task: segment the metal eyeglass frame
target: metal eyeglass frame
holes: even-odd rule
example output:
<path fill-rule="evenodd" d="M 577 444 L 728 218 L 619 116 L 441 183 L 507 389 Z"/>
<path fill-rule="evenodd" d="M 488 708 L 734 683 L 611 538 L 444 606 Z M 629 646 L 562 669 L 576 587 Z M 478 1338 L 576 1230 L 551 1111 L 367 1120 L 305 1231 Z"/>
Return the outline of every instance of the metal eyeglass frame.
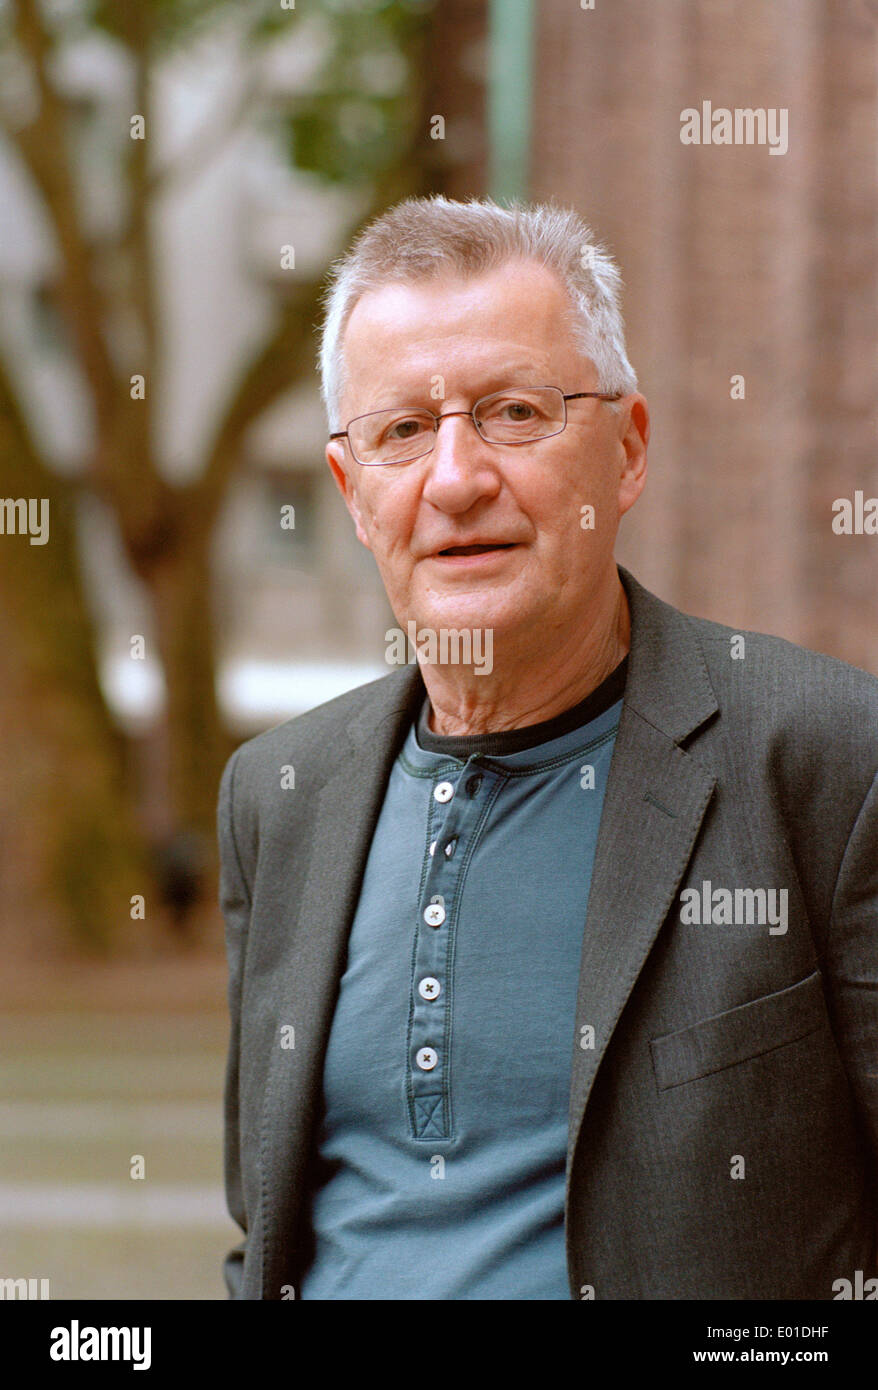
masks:
<path fill-rule="evenodd" d="M 551 386 L 508 388 L 489 393 L 475 402 L 471 410 L 466 411 L 446 412 L 438 415 L 424 407 L 399 407 L 400 411 L 410 409 L 414 413 L 431 416 L 434 422 L 434 437 L 438 432 L 439 425 L 442 420 L 456 416 L 470 416 L 480 437 L 486 442 L 503 447 L 518 447 L 554 437 L 563 432 L 568 422 L 566 402 L 573 399 L 592 398 L 611 402 L 621 399 L 624 392 L 606 393 L 590 391 L 564 394 L 559 388 Z M 564 421 L 559 429 L 531 440 L 511 441 L 499 441 L 486 439 L 479 426 L 475 413 L 479 405 L 495 396 L 513 393 L 517 389 L 523 391 L 538 389 L 557 391 L 561 396 L 564 406 Z M 329 440 L 347 438 L 352 457 L 362 467 L 386 467 L 414 461 L 428 456 L 435 446 L 435 439 L 428 450 L 405 459 L 395 460 L 384 463 L 365 463 L 357 457 L 351 444 L 349 432 L 351 425 L 371 415 L 382 414 L 386 411 L 375 411 L 351 418 L 345 430 L 330 433 Z"/>

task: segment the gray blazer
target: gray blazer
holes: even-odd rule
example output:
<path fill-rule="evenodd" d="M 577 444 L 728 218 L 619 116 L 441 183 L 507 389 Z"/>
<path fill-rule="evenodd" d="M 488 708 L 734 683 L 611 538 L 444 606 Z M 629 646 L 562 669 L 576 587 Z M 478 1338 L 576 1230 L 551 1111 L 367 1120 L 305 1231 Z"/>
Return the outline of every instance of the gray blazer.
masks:
<path fill-rule="evenodd" d="M 633 617 L 629 673 L 603 809 L 582 948 L 571 1081 L 565 1220 L 569 1285 L 573 1299 L 832 1299 L 834 1281 L 875 1274 L 878 1200 L 878 680 L 862 671 L 764 634 L 746 633 L 743 659 L 731 659 L 733 629 L 685 615 L 652 595 L 619 567 Z M 417 667 L 409 665 L 244 743 L 228 761 L 220 790 L 221 901 L 226 923 L 231 1027 L 225 1094 L 225 1164 L 228 1207 L 245 1238 L 225 1259 L 225 1278 L 232 1298 L 293 1298 L 309 1255 L 309 1169 L 321 1113 L 322 1064 L 364 867 L 390 769 L 425 692 Z M 787 930 L 754 921 L 737 925 L 681 922 L 681 891 L 787 889 Z"/>

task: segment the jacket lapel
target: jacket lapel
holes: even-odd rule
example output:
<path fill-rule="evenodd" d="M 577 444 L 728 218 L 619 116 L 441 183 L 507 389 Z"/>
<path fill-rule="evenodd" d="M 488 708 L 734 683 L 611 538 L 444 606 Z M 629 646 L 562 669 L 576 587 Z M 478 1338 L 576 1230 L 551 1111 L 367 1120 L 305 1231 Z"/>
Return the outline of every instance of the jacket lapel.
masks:
<path fill-rule="evenodd" d="M 629 600 L 632 627 L 628 677 L 600 823 L 581 957 L 571 1087 L 567 1169 L 567 1222 L 568 1234 L 572 1161 L 593 1082 L 623 1009 L 679 888 L 716 783 L 714 775 L 678 745 L 719 709 L 698 642 L 686 617 L 650 594 L 620 567 L 619 572 Z M 593 1047 L 581 1047 L 581 1026 L 594 1028 Z"/>

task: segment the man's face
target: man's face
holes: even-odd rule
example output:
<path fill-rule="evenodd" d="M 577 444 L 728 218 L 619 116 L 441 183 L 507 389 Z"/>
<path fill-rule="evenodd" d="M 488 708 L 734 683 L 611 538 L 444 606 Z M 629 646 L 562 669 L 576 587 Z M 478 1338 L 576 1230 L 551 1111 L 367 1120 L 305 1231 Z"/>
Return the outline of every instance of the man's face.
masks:
<path fill-rule="evenodd" d="M 501 643 L 526 648 L 567 634 L 593 612 L 599 591 L 615 581 L 614 543 L 620 516 L 635 501 L 643 485 L 648 419 L 644 399 L 636 393 L 620 402 L 620 413 L 594 398 L 567 402 L 568 426 L 558 435 L 523 445 L 505 446 L 483 441 L 470 419 L 459 415 L 441 422 L 431 454 L 400 465 L 360 466 L 340 440 L 327 445 L 327 459 L 357 527 L 358 538 L 373 551 L 397 622 L 433 628 L 491 628 L 497 653 Z M 364 295 L 352 310 L 343 339 L 347 383 L 342 402 L 342 421 L 382 408 L 417 405 L 440 413 L 470 409 L 480 397 L 505 387 L 553 385 L 568 393 L 598 389 L 596 367 L 575 347 L 568 319 L 568 299 L 558 278 L 534 261 L 517 261 L 481 276 L 387 285 Z M 583 529 L 583 507 L 594 507 L 595 529 Z M 441 554 L 452 547 L 484 546 L 475 554 Z M 439 377 L 445 390 L 440 400 L 432 393 Z"/>

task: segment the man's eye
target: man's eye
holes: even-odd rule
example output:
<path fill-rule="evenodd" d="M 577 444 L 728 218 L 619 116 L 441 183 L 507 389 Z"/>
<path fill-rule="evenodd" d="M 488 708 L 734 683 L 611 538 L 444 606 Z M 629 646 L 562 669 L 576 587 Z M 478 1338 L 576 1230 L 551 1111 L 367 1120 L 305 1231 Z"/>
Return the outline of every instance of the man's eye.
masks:
<path fill-rule="evenodd" d="M 394 422 L 386 431 L 385 438 L 392 440 L 404 440 L 413 438 L 426 427 L 424 420 L 416 418 L 406 418 Z"/>
<path fill-rule="evenodd" d="M 510 424 L 527 423 L 538 417 L 538 411 L 530 401 L 514 398 L 508 398 L 490 403 L 487 408 L 480 411 L 480 418 L 484 420 L 491 420 Z"/>
<path fill-rule="evenodd" d="M 510 401 L 505 404 L 503 409 L 506 413 L 508 418 L 513 421 L 523 421 L 531 419 L 536 413 L 531 405 L 524 401 Z"/>

